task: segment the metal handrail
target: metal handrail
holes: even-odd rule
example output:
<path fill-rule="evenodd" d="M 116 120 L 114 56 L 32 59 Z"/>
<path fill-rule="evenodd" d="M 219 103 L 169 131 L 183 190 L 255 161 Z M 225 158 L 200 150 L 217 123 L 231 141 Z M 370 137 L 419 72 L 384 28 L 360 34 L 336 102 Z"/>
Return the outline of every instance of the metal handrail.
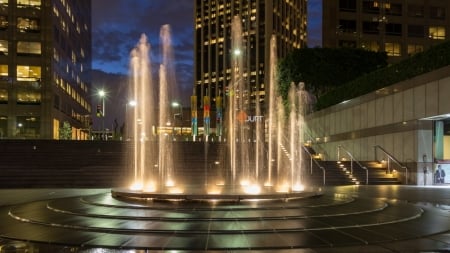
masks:
<path fill-rule="evenodd" d="M 375 156 L 375 160 L 379 160 L 377 158 L 377 149 L 379 149 L 388 157 L 387 164 L 387 171 L 390 175 L 391 171 L 390 166 L 390 162 L 388 161 L 392 160 L 395 163 L 401 168 L 405 170 L 405 184 L 408 184 L 408 168 L 402 164 L 393 156 L 380 146 L 379 145 L 375 145 L 374 148 Z"/>
<path fill-rule="evenodd" d="M 327 184 L 326 183 L 326 179 L 325 174 L 326 176 L 326 171 L 324 167 L 319 164 L 318 161 L 313 158 L 313 156 L 305 146 L 302 146 L 304 150 L 310 157 L 310 172 L 312 175 L 313 171 L 313 162 L 322 170 L 323 174 L 323 185 Z"/>
<path fill-rule="evenodd" d="M 367 167 L 364 166 L 356 159 L 354 157 L 351 153 L 350 151 L 349 151 L 341 145 L 339 145 L 338 148 L 338 161 L 340 161 L 340 151 L 341 149 L 350 157 L 351 161 L 350 165 L 351 167 L 351 173 L 353 176 L 353 162 L 354 162 L 358 165 L 363 169 L 366 171 L 366 186 L 368 183 L 368 171 Z"/>

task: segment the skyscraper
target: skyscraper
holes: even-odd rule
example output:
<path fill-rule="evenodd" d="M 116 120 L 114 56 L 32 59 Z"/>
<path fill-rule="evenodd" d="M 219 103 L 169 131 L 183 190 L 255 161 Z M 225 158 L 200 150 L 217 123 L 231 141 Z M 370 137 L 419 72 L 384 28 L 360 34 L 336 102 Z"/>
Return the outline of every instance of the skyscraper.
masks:
<path fill-rule="evenodd" d="M 269 81 L 269 72 L 270 40 L 272 35 L 276 35 L 278 57 L 282 57 L 292 50 L 298 48 L 306 47 L 306 27 L 307 23 L 306 10 L 306 0 L 234 0 L 230 1 L 222 0 L 196 0 L 194 9 L 195 15 L 195 53 L 194 57 L 195 67 L 195 78 L 194 93 L 197 97 L 197 106 L 203 106 L 205 96 L 211 98 L 211 108 L 215 107 L 215 97 L 227 97 L 227 87 L 231 81 L 232 56 L 231 29 L 233 18 L 239 17 L 242 24 L 243 64 L 244 66 L 242 76 L 249 90 L 245 92 L 250 98 L 249 104 L 254 106 L 257 102 L 255 98 L 260 97 L 260 103 L 264 103 L 264 97 Z"/>
<path fill-rule="evenodd" d="M 91 108 L 89 95 L 90 81 L 89 73 L 91 68 L 91 5 L 90 0 L 0 0 L 0 138 L 26 138 L 59 139 L 59 130 L 66 121 L 70 125 L 72 132 L 72 139 L 87 139 Z"/>
<path fill-rule="evenodd" d="M 450 1 L 431 0 L 323 0 L 323 47 L 345 47 L 364 48 L 374 51 L 385 51 L 390 62 L 396 62 L 416 53 L 423 51 L 449 38 L 447 31 L 450 31 Z"/>

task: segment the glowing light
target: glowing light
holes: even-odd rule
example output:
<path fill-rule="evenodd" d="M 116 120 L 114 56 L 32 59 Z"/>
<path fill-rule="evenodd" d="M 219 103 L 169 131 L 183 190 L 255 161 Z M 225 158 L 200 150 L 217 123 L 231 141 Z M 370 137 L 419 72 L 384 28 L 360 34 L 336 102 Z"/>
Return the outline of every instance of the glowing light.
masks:
<path fill-rule="evenodd" d="M 277 192 L 281 192 L 285 193 L 289 192 L 289 188 L 290 188 L 288 183 L 283 183 L 285 184 L 278 185 L 276 190 Z"/>
<path fill-rule="evenodd" d="M 223 181 L 219 181 L 215 184 L 218 186 L 224 186 L 225 184 L 225 182 Z"/>
<path fill-rule="evenodd" d="M 144 189 L 143 188 L 143 183 L 138 181 L 137 182 L 133 182 L 130 187 L 130 190 L 136 191 Z"/>
<path fill-rule="evenodd" d="M 242 186 L 246 186 L 250 185 L 250 183 L 248 179 L 244 179 L 240 181 L 240 185 Z"/>
<path fill-rule="evenodd" d="M 305 186 L 303 184 L 299 183 L 298 183 L 294 185 L 293 184 L 292 190 L 297 192 L 302 191 L 306 190 L 305 189 Z"/>
<path fill-rule="evenodd" d="M 181 188 L 173 187 L 174 188 L 170 188 L 169 191 L 170 194 L 179 194 L 183 193 L 183 190 Z"/>
<path fill-rule="evenodd" d="M 233 53 L 235 53 L 233 54 L 237 56 L 241 55 L 241 50 L 239 49 L 235 49 Z"/>
<path fill-rule="evenodd" d="M 266 187 L 271 187 L 274 185 L 270 182 L 265 182 L 264 185 Z"/>
<path fill-rule="evenodd" d="M 155 192 L 157 187 L 156 188 L 156 184 L 153 182 L 149 182 L 144 186 L 146 187 L 142 190 L 145 192 Z"/>
<path fill-rule="evenodd" d="M 252 184 L 244 187 L 244 192 L 248 194 L 259 194 L 261 191 L 261 187 L 259 185 L 255 184 Z"/>
<path fill-rule="evenodd" d="M 166 182 L 165 186 L 167 187 L 171 187 L 175 186 L 175 184 L 173 180 L 172 179 L 168 179 Z"/>
<path fill-rule="evenodd" d="M 210 195 L 217 195 L 222 193 L 222 190 L 218 187 L 209 187 L 207 191 L 207 194 Z"/>

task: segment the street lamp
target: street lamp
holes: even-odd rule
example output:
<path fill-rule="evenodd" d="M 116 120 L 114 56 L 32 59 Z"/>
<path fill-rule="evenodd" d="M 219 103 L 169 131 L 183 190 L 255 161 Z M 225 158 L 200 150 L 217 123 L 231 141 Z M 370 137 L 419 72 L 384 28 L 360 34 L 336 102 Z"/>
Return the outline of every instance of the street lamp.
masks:
<path fill-rule="evenodd" d="M 180 125 L 180 134 L 182 134 L 182 129 L 183 125 L 182 127 L 183 113 L 183 107 L 181 103 L 175 101 L 171 104 L 173 108 L 177 107 L 179 108 L 179 112 L 175 114 L 174 115 L 174 128 L 175 126 L 175 119 L 176 121 L 175 117 L 178 115 L 179 115 L 181 124 Z"/>
<path fill-rule="evenodd" d="M 105 113 L 105 96 L 106 94 L 104 90 L 102 89 L 98 91 L 98 94 L 101 99 L 102 103 L 101 114 L 100 116 L 102 117 L 102 134 L 105 135 L 104 121 Z M 106 135 L 105 137 L 104 135 L 105 139 L 107 139 Z"/>

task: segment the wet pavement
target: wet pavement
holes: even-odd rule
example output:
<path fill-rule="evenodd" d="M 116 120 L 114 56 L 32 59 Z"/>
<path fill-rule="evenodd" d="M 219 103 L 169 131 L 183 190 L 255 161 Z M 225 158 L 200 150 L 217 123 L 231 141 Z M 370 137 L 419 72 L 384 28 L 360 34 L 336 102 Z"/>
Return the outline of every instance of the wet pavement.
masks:
<path fill-rule="evenodd" d="M 445 186 L 433 187 L 403 186 L 356 186 L 326 187 L 320 190 L 318 196 L 287 200 L 234 202 L 230 201 L 203 202 L 123 200 L 111 197 L 110 189 L 42 189 L 0 190 L 0 236 L 5 244 L 11 239 L 35 243 L 35 245 L 53 245 L 51 249 L 40 248 L 40 253 L 69 248 L 74 252 L 102 252 L 125 252 L 129 249 L 137 249 L 157 251 L 193 252 L 203 251 L 306 252 L 450 252 L 450 187 Z"/>

